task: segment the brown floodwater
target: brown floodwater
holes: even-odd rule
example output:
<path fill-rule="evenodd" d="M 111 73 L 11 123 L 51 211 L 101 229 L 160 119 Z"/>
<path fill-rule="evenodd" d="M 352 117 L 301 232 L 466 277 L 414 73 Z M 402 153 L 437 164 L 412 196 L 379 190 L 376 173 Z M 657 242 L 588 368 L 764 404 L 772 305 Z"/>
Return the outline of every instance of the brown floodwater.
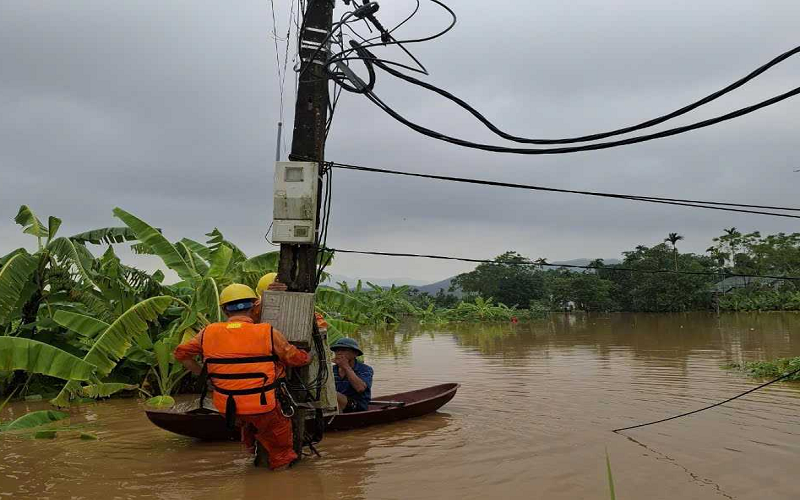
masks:
<path fill-rule="evenodd" d="M 66 434 L 54 440 L 36 440 L 20 435 L 0 436 L 0 496 L 9 498 L 72 499 L 301 499 L 531 499 L 607 499 L 606 449 L 610 457 L 618 499 L 800 499 L 800 478 L 795 476 L 800 459 L 800 384 L 780 383 L 723 406 L 697 415 L 617 435 L 609 430 L 698 408 L 751 388 L 759 382 L 720 368 L 724 363 L 800 355 L 800 314 L 727 315 L 614 315 L 603 316 L 559 315 L 531 324 L 482 326 L 432 327 L 405 325 L 396 330 L 364 333 L 365 360 L 375 368 L 374 396 L 448 382 L 463 384 L 456 397 L 437 414 L 384 426 L 327 435 L 319 448 L 323 457 L 308 459 L 293 469 L 277 473 L 255 468 L 237 443 L 201 443 L 157 429 L 146 419 L 141 402 L 134 399 L 117 399 L 73 408 L 69 425 L 81 425 L 100 439 L 86 442 Z M 14 403 L 2 413 L 2 421 L 44 407 L 44 403 Z"/>

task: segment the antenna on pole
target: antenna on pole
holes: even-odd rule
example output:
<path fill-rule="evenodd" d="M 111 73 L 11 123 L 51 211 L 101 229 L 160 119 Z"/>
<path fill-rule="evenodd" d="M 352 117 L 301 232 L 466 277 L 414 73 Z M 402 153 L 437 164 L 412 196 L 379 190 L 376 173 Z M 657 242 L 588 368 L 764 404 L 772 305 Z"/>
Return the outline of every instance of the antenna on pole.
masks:
<path fill-rule="evenodd" d="M 282 127 L 283 123 L 280 121 L 278 122 L 277 139 L 276 146 L 275 161 L 278 162 L 281 160 L 281 147 Z"/>

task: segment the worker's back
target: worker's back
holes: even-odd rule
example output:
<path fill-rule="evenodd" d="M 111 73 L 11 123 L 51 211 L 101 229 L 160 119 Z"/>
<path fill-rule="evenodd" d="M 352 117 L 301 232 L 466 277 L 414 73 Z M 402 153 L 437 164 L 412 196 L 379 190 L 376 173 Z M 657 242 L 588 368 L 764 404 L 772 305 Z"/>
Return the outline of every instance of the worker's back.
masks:
<path fill-rule="evenodd" d="M 222 413 L 230 418 L 237 414 L 244 415 L 266 413 L 274 410 L 276 406 L 275 389 L 279 382 L 278 377 L 283 374 L 283 368 L 275 365 L 280 360 L 274 355 L 272 326 L 266 323 L 258 324 L 234 321 L 225 323 L 213 323 L 204 330 L 202 340 L 202 349 L 209 377 L 214 389 L 214 405 Z"/>

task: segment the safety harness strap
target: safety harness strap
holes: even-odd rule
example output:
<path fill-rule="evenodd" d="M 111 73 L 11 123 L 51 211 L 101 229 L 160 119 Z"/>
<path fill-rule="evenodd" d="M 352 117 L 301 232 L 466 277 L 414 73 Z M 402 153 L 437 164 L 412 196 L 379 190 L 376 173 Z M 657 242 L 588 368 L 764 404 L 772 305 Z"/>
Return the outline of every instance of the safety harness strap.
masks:
<path fill-rule="evenodd" d="M 247 379 L 268 379 L 268 375 L 262 372 L 252 372 L 250 373 L 238 373 L 232 374 L 222 373 L 218 373 L 208 374 L 209 378 L 213 378 L 230 380 Z"/>
<path fill-rule="evenodd" d="M 280 384 L 284 379 L 280 379 L 270 384 L 248 389 L 225 389 L 214 386 L 215 391 L 225 395 L 232 396 L 250 395 L 257 394 L 262 394 L 278 388 Z"/>
<path fill-rule="evenodd" d="M 276 362 L 280 361 L 279 357 L 275 355 L 271 355 L 267 356 L 238 357 L 234 358 L 206 358 L 204 363 L 219 364 L 241 364 L 265 362 Z"/>

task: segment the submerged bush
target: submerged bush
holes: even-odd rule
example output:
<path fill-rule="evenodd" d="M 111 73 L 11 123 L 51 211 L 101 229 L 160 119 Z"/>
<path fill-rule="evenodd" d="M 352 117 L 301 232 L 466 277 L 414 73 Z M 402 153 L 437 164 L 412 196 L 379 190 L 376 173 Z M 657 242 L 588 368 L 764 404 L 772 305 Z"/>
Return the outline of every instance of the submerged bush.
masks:
<path fill-rule="evenodd" d="M 794 357 L 792 358 L 781 358 L 770 361 L 759 361 L 740 363 L 733 363 L 725 366 L 726 369 L 736 369 L 744 372 L 753 377 L 773 379 L 793 371 L 800 370 L 800 357 Z M 787 380 L 800 381 L 800 372 L 788 377 Z"/>

